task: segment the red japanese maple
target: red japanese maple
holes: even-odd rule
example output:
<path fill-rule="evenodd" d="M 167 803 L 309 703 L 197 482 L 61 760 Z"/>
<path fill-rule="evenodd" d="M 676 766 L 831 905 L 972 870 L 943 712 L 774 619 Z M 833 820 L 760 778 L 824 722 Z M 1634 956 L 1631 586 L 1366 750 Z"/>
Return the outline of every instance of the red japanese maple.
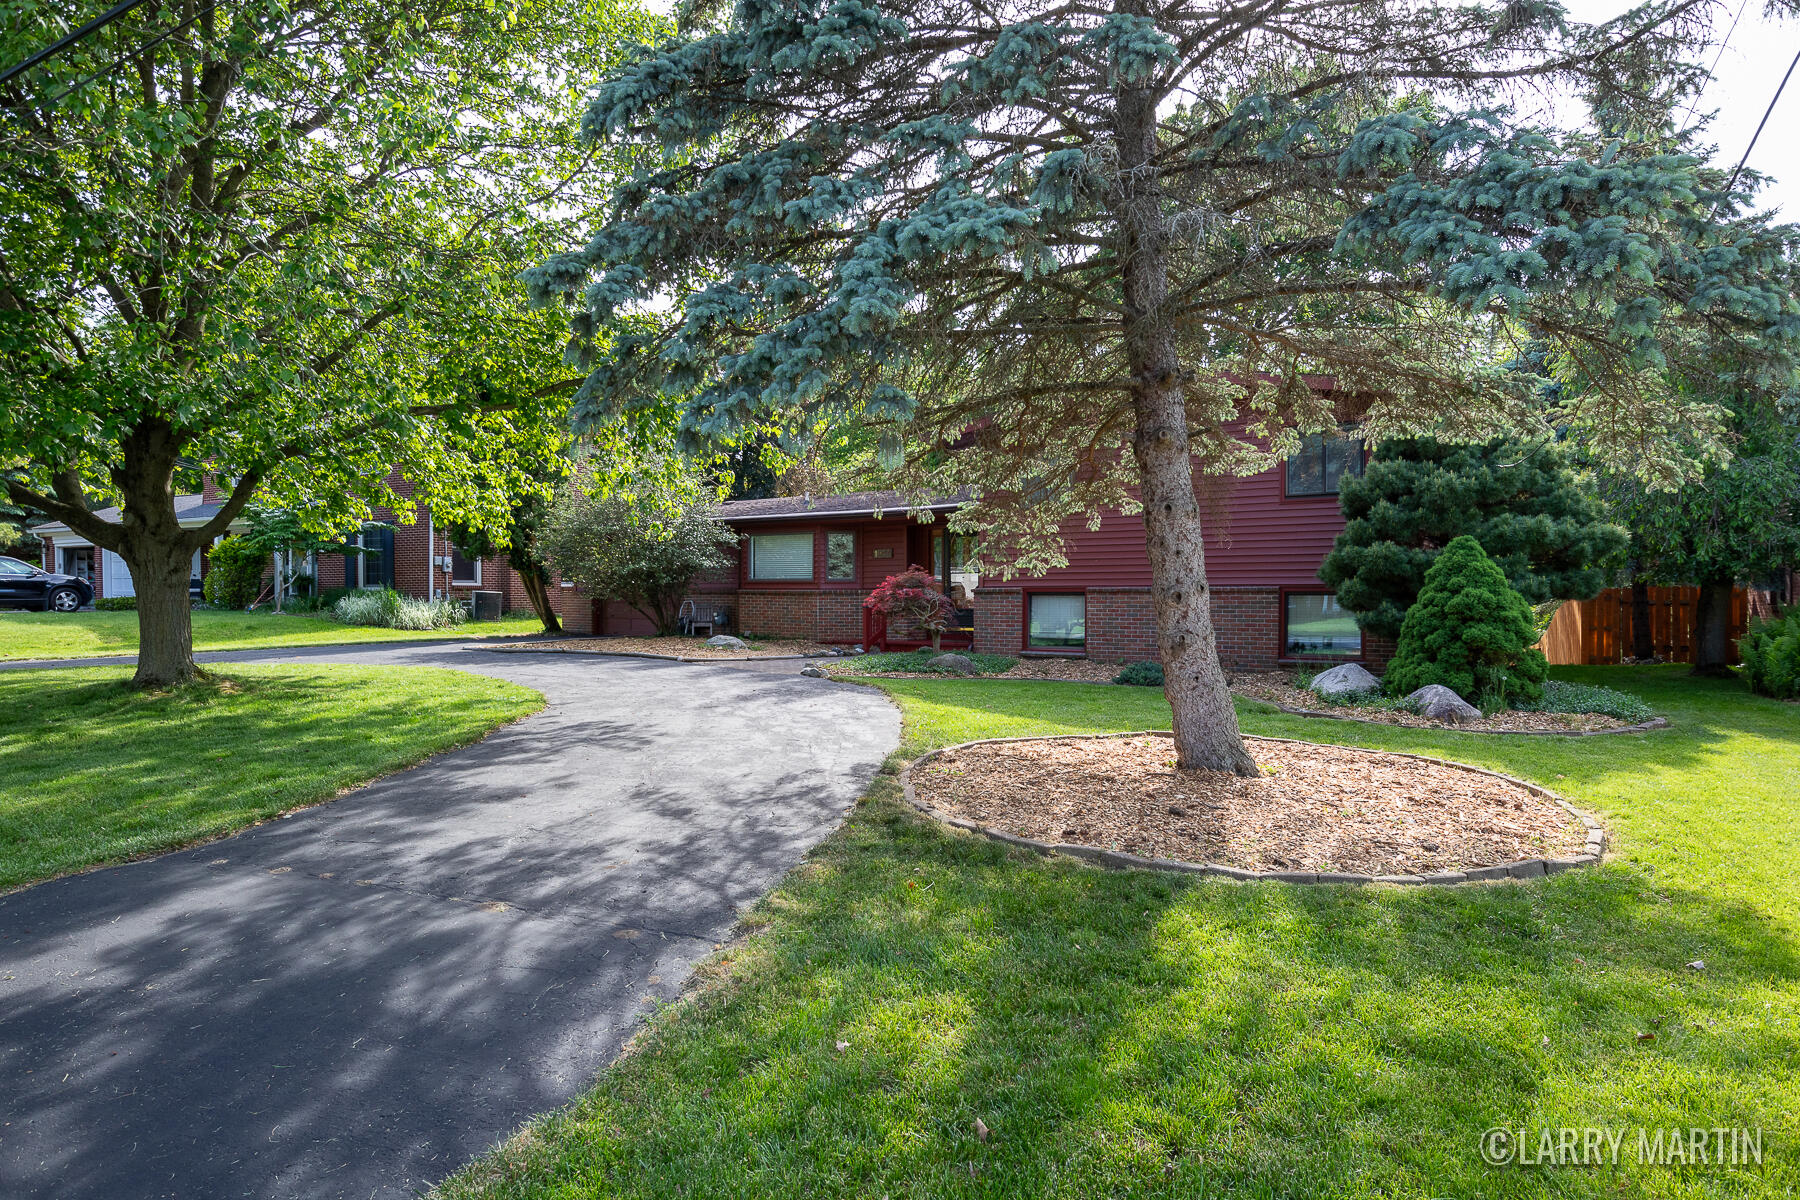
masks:
<path fill-rule="evenodd" d="M 865 607 L 884 614 L 890 626 L 913 626 L 928 635 L 934 652 L 941 649 L 941 637 L 954 618 L 955 606 L 943 590 L 939 580 L 920 566 L 912 565 L 903 572 L 887 577 L 863 602 Z"/>

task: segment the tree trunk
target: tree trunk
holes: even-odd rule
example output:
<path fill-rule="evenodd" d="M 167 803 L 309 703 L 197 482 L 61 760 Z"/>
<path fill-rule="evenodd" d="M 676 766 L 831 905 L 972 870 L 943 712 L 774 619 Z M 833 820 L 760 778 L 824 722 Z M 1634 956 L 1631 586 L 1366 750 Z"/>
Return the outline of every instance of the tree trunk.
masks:
<path fill-rule="evenodd" d="M 1648 584 L 1642 580 L 1633 582 L 1631 589 L 1632 635 L 1632 656 L 1641 661 L 1648 661 L 1656 656 L 1651 621 L 1651 610 Z"/>
<path fill-rule="evenodd" d="M 559 619 L 551 604 L 547 584 L 547 576 L 540 569 L 526 568 L 516 568 L 517 573 L 530 604 L 546 633 L 555 634 L 562 632 Z"/>
<path fill-rule="evenodd" d="M 1692 674 L 1698 676 L 1729 676 L 1730 633 L 1733 580 L 1727 577 L 1702 582 L 1699 586 L 1695 612 L 1693 637 L 1694 659 Z"/>
<path fill-rule="evenodd" d="M 191 606 L 189 590 L 192 553 L 183 541 L 169 542 L 140 539 L 126 543 L 126 555 L 137 597 L 140 643 L 133 687 L 164 690 L 190 681 L 202 675 L 193 660 Z"/>
<path fill-rule="evenodd" d="M 1160 189 L 1154 174 L 1158 99 L 1149 89 L 1122 86 L 1115 96 L 1119 168 L 1117 207 L 1123 275 L 1123 322 L 1136 425 L 1133 447 L 1139 475 L 1159 643 L 1179 768 L 1226 771 L 1253 777 L 1258 769 L 1245 748 L 1215 644 L 1205 568 L 1201 513 L 1194 486 L 1182 367 L 1166 311 L 1168 274 Z M 1142 4 L 1129 0 L 1119 8 L 1136 13 Z"/>

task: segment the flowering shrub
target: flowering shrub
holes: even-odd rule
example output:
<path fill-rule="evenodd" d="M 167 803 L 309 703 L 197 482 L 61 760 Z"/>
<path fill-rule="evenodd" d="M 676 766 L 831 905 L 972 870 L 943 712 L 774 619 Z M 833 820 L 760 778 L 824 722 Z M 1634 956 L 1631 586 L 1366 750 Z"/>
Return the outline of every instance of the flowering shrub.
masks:
<path fill-rule="evenodd" d="M 941 649 L 941 637 L 954 618 L 955 606 L 942 590 L 940 581 L 920 566 L 912 565 L 903 572 L 887 577 L 864 601 L 864 607 L 883 614 L 890 626 L 915 627 L 928 635 L 934 651 Z"/>

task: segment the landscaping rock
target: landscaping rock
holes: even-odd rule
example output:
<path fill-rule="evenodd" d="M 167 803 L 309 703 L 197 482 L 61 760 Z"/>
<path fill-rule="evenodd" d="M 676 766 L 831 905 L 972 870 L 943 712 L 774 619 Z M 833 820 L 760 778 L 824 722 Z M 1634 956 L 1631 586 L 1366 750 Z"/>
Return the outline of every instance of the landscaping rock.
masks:
<path fill-rule="evenodd" d="M 740 650 L 750 650 L 749 644 L 738 638 L 730 635 L 719 634 L 707 639 L 704 645 L 713 648 Z"/>
<path fill-rule="evenodd" d="M 830 678 L 829 673 L 818 667 L 809 665 L 800 670 L 800 675 L 816 678 Z"/>
<path fill-rule="evenodd" d="M 943 670 L 962 675 L 974 675 L 979 673 L 979 669 L 973 661 L 965 656 L 953 653 L 942 653 L 928 660 L 925 665 L 930 670 Z"/>
<path fill-rule="evenodd" d="M 1479 720 L 1481 716 L 1481 711 L 1469 704 L 1450 688 L 1440 684 L 1432 684 L 1419 688 L 1405 698 L 1415 705 L 1420 714 L 1431 719 L 1453 724 L 1464 724 Z"/>
<path fill-rule="evenodd" d="M 1345 663 L 1314 676 L 1309 689 L 1326 698 L 1379 691 L 1381 681 L 1359 664 Z"/>

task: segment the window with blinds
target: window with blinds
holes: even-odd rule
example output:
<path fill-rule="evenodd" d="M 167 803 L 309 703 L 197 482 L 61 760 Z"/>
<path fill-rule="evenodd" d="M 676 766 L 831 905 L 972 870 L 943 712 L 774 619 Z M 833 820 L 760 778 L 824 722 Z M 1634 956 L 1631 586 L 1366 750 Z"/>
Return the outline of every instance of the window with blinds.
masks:
<path fill-rule="evenodd" d="M 1045 648 L 1080 648 L 1085 646 L 1085 594 L 1034 594 L 1029 599 L 1028 646 Z"/>
<path fill-rule="evenodd" d="M 813 577 L 813 556 L 814 538 L 811 533 L 755 534 L 749 538 L 749 579 L 753 581 L 810 581 Z"/>

